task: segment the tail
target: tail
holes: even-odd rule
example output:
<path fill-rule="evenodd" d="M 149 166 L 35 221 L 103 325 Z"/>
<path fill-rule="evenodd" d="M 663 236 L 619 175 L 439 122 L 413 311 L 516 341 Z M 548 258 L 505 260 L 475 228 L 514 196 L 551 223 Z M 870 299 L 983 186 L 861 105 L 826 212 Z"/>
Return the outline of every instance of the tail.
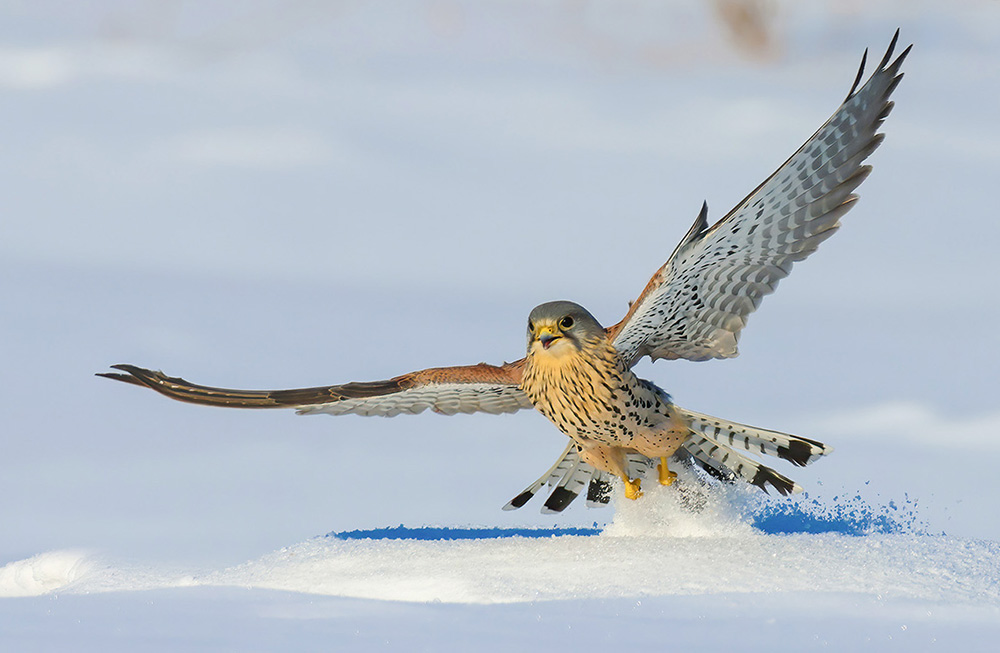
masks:
<path fill-rule="evenodd" d="M 531 499 L 544 486 L 555 486 L 541 509 L 543 514 L 552 514 L 561 512 L 586 489 L 586 502 L 588 507 L 598 507 L 608 504 L 610 500 L 613 477 L 610 473 L 596 469 L 580 459 L 578 445 L 571 439 L 554 465 L 533 483 L 504 506 L 502 510 L 513 510 L 521 507 Z M 626 455 L 630 477 L 637 477 L 654 464 L 652 460 L 640 454 L 632 454 Z"/>
<path fill-rule="evenodd" d="M 804 489 L 794 481 L 737 450 L 783 458 L 797 466 L 804 466 L 834 450 L 829 446 L 814 440 L 728 421 L 674 406 L 692 431 L 674 456 L 696 463 L 717 479 L 730 481 L 738 478 L 767 492 L 770 486 L 782 495 L 794 494 Z M 578 446 L 571 439 L 558 459 L 546 472 L 505 506 L 503 510 L 513 510 L 522 507 L 545 486 L 555 486 L 542 508 L 542 513 L 557 513 L 562 511 L 586 489 L 587 506 L 592 507 L 608 504 L 614 475 L 594 468 L 580 459 Z M 627 455 L 629 477 L 636 478 L 659 462 L 635 452 Z"/>
<path fill-rule="evenodd" d="M 766 491 L 769 484 L 782 495 L 800 492 L 803 488 L 789 478 L 741 453 L 737 450 L 772 456 L 786 460 L 797 466 L 805 466 L 821 456 L 831 453 L 833 448 L 817 441 L 780 432 L 758 428 L 725 420 L 677 407 L 693 433 L 681 447 L 701 466 L 712 475 L 727 479 L 740 478 Z"/>

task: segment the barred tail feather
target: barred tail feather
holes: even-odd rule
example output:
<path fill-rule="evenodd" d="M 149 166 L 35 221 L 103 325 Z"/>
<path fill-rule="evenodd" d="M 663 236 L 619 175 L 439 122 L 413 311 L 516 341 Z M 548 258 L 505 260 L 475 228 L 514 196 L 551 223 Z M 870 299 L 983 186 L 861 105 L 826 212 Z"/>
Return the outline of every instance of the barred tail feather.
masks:
<path fill-rule="evenodd" d="M 609 484 L 601 479 L 601 473 L 580 459 L 577 445 L 571 439 L 554 465 L 502 508 L 506 511 L 518 509 L 534 497 L 543 486 L 556 486 L 542 506 L 542 514 L 561 513 L 587 487 L 588 506 L 602 505 L 607 502 Z"/>
<path fill-rule="evenodd" d="M 741 454 L 725 445 L 693 433 L 682 446 L 703 468 L 711 474 L 724 480 L 739 478 L 767 492 L 769 485 L 782 495 L 794 494 L 804 490 L 800 485 L 771 468 L 761 464 L 750 458 Z"/>
<path fill-rule="evenodd" d="M 717 444 L 728 448 L 743 449 L 752 453 L 769 455 L 786 460 L 797 466 L 805 466 L 821 456 L 831 453 L 833 448 L 821 442 L 772 430 L 762 429 L 730 421 L 684 409 L 680 409 L 693 431 Z"/>
<path fill-rule="evenodd" d="M 595 469 L 590 481 L 588 488 L 586 500 L 586 505 L 590 508 L 602 507 L 606 505 L 610 502 L 612 491 L 612 476 L 606 472 Z"/>
<path fill-rule="evenodd" d="M 571 439 L 555 464 L 534 482 L 503 507 L 507 511 L 520 508 L 535 496 L 543 486 L 555 486 L 541 509 L 543 514 L 560 513 L 567 507 L 586 489 L 586 501 L 588 508 L 601 507 L 609 503 L 614 475 L 597 469 L 580 459 L 578 447 Z M 653 464 L 652 460 L 640 454 L 627 454 L 628 471 L 631 477 L 638 477 Z"/>
<path fill-rule="evenodd" d="M 545 502 L 541 511 L 544 514 L 560 513 L 588 486 L 595 468 L 578 459 L 575 465 L 566 473 Z"/>
<path fill-rule="evenodd" d="M 722 480 L 741 479 L 767 492 L 771 487 L 783 496 L 804 490 L 795 481 L 745 455 L 738 450 L 780 458 L 798 466 L 805 466 L 821 456 L 831 453 L 833 448 L 821 442 L 772 430 L 762 429 L 702 414 L 675 406 L 690 428 L 690 433 L 677 457 L 688 455 L 710 474 Z M 534 497 L 543 486 L 555 486 L 542 507 L 542 513 L 560 513 L 586 489 L 587 507 L 598 507 L 608 503 L 614 478 L 611 474 L 594 468 L 580 458 L 578 447 L 571 439 L 555 464 L 533 483 L 504 506 L 503 510 L 513 510 L 521 507 Z M 630 478 L 640 478 L 657 462 L 639 453 L 629 453 L 627 457 L 627 472 Z"/>
<path fill-rule="evenodd" d="M 506 511 L 518 509 L 524 505 L 545 485 L 551 485 L 556 483 L 572 470 L 579 461 L 579 454 L 575 444 L 571 439 L 555 463 L 539 478 L 505 505 L 502 509 Z"/>

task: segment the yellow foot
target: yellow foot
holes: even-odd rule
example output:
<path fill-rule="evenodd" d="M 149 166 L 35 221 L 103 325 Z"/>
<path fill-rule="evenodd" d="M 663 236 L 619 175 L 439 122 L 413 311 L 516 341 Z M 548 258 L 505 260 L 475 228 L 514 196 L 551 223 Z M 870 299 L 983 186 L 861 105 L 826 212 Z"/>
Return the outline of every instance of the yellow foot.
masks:
<path fill-rule="evenodd" d="M 641 483 L 641 479 L 630 480 L 626 478 L 624 479 L 625 487 L 625 495 L 627 499 L 635 500 L 644 495 L 640 488 Z"/>
<path fill-rule="evenodd" d="M 677 477 L 676 473 L 669 470 L 667 464 L 667 457 L 660 457 L 660 465 L 658 465 L 659 477 L 659 481 L 661 485 L 665 485 L 667 486 L 672 485 Z"/>

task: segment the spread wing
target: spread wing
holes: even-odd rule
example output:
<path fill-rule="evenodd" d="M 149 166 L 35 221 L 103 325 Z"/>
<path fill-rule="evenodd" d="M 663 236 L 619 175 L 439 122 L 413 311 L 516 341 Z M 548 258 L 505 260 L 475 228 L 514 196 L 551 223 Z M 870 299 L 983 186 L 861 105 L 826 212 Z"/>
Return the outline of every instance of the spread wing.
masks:
<path fill-rule="evenodd" d="M 850 93 L 835 114 L 783 165 L 713 227 L 708 227 L 706 206 L 664 266 L 658 270 L 622 321 L 607 330 L 622 358 L 632 365 L 642 357 L 699 360 L 736 357 L 738 337 L 749 315 L 790 271 L 794 262 L 803 260 L 839 228 L 839 220 L 858 199 L 853 192 L 872 170 L 862 162 L 879 146 L 884 136 L 876 132 L 894 105 L 888 99 L 902 77 L 898 70 L 910 50 L 909 46 L 890 64 L 899 30 L 870 80 L 859 89 L 867 52 Z"/>
<path fill-rule="evenodd" d="M 524 360 L 497 366 L 481 363 L 476 365 L 427 369 L 395 377 L 389 380 L 286 390 L 237 390 L 198 385 L 177 377 L 131 365 L 111 366 L 120 372 L 98 374 L 104 377 L 150 388 L 172 399 L 199 404 L 245 408 L 296 408 L 299 414 L 327 413 L 337 415 L 352 413 L 357 415 L 391 417 L 401 413 L 416 414 L 429 408 L 442 414 L 485 412 L 493 414 L 508 413 L 532 407 L 528 397 L 519 387 Z"/>

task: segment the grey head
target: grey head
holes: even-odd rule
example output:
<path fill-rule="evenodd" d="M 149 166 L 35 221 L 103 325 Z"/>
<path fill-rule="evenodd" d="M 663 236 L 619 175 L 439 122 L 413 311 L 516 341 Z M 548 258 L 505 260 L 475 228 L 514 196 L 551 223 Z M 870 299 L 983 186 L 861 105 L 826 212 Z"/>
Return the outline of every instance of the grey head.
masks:
<path fill-rule="evenodd" d="M 605 336 L 605 330 L 589 311 L 574 302 L 561 300 L 544 303 L 534 308 L 529 315 L 527 334 L 529 352 L 536 341 L 546 351 L 559 341 L 571 343 L 579 350 L 583 342 Z"/>

